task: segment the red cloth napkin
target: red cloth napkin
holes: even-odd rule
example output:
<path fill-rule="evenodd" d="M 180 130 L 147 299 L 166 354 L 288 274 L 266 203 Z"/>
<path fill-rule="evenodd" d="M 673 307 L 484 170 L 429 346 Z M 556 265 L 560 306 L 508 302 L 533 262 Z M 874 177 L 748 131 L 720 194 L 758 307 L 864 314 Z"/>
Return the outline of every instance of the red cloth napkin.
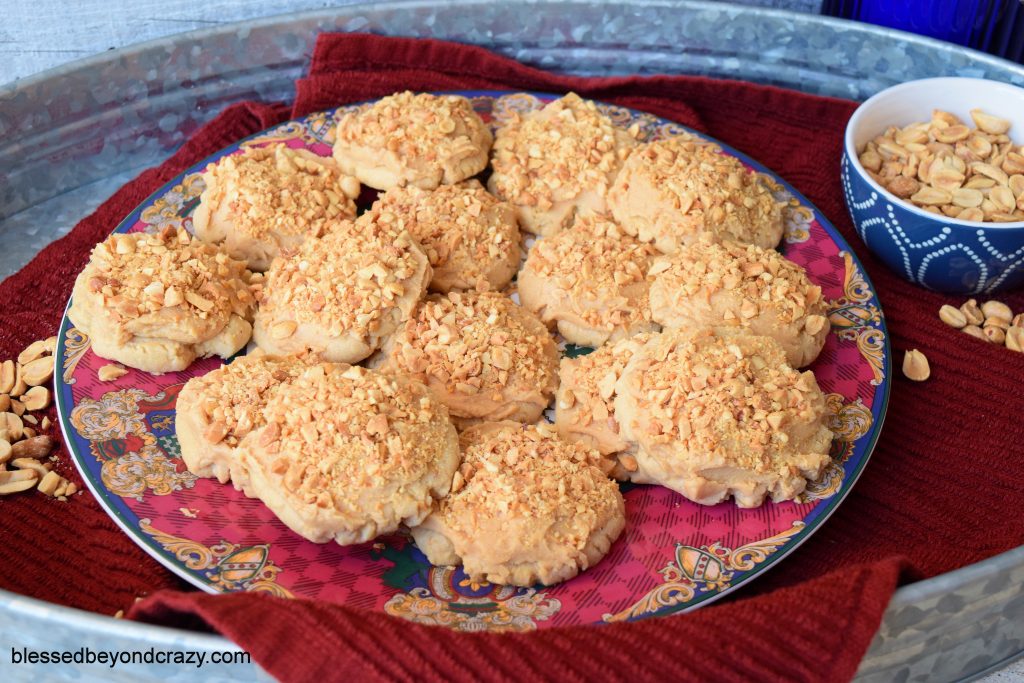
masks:
<path fill-rule="evenodd" d="M 1024 467 L 1014 455 L 1024 433 L 1019 417 L 1024 399 L 1016 386 L 1024 370 L 1024 357 L 958 333 L 937 320 L 940 304 L 958 301 L 911 286 L 872 258 L 854 233 L 841 198 L 839 168 L 843 129 L 855 103 L 730 81 L 675 77 L 588 80 L 555 76 L 519 65 L 480 49 L 448 43 L 358 35 L 326 35 L 318 43 L 308 78 L 299 81 L 295 115 L 388 94 L 397 90 L 498 89 L 564 90 L 644 110 L 694 126 L 750 154 L 792 182 L 838 226 L 863 260 L 885 307 L 897 368 L 904 349 L 921 348 L 931 360 L 932 380 L 916 385 L 896 374 L 884 434 L 860 482 L 827 524 L 776 569 L 720 603 L 683 616 L 599 627 L 578 627 L 515 635 L 462 634 L 413 624 L 352 608 L 249 594 L 219 596 L 162 590 L 135 606 L 128 616 L 155 623 L 200 627 L 221 632 L 252 653 L 253 659 L 281 680 L 352 677 L 376 680 L 561 679 L 842 680 L 852 677 L 899 579 L 936 575 L 1024 543 L 1024 517 L 1019 513 L 1024 487 Z M 108 613 L 127 607 L 135 596 L 181 585 L 126 539 L 86 493 L 65 504 L 31 495 L 0 501 L 0 587 L 57 602 Z M 242 104 L 226 111 L 160 168 L 144 173 L 0 288 L 7 324 L 0 329 L 0 357 L 10 357 L 32 340 L 52 334 L 87 250 L 148 194 L 180 170 L 228 143 L 282 119 L 281 108 Z M 1018 293 L 1003 299 L 1018 311 L 1024 304 Z"/>

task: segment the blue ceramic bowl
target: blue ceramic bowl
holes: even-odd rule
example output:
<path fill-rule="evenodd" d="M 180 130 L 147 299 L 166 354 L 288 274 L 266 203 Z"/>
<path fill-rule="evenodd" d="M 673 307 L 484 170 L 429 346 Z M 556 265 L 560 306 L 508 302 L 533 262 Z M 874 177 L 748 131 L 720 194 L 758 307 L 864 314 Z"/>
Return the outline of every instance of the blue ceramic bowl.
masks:
<path fill-rule="evenodd" d="M 973 127 L 968 110 L 976 108 L 1013 122 L 1008 134 L 1016 145 L 1024 144 L 1024 89 L 993 81 L 967 78 L 935 78 L 908 82 L 882 91 L 864 102 L 851 117 L 846 130 L 841 176 L 846 204 L 858 233 L 866 245 L 891 268 L 910 281 L 931 289 L 952 293 L 977 294 L 1006 290 L 1024 285 L 1024 222 L 1000 223 L 963 221 L 929 213 L 890 193 L 867 174 L 858 159 L 858 150 L 891 125 L 902 126 L 931 119 L 933 108 L 951 112 Z"/>

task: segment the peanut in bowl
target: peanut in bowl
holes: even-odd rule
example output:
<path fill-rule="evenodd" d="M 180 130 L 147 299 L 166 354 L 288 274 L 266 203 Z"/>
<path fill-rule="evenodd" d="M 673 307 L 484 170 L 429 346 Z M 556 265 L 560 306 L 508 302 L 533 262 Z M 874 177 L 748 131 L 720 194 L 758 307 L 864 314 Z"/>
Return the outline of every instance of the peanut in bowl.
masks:
<path fill-rule="evenodd" d="M 931 289 L 953 293 L 972 294 L 1002 291 L 1024 285 L 1024 166 L 1024 102 L 1024 89 L 1007 84 L 973 78 L 933 78 L 904 83 L 876 93 L 855 111 L 846 128 L 841 176 L 845 201 L 859 236 L 880 259 L 906 279 Z"/>

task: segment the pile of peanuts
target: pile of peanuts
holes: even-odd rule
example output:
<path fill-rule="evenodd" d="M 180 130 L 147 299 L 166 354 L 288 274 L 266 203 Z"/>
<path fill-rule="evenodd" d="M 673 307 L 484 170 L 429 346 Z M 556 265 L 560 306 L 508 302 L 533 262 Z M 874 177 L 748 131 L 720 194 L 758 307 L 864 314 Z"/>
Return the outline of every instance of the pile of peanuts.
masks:
<path fill-rule="evenodd" d="M 866 144 L 859 154 L 861 164 L 875 181 L 895 195 L 929 212 L 963 220 L 981 222 L 1009 222 L 1024 221 L 1024 146 L 1016 146 L 1008 135 L 1011 123 L 974 108 L 970 113 L 976 128 L 971 128 L 950 112 L 935 110 L 930 121 L 910 124 L 901 128 L 893 126 Z"/>
<path fill-rule="evenodd" d="M 45 433 L 51 426 L 49 418 L 44 415 L 41 420 L 32 412 L 44 410 L 50 406 L 52 398 L 50 389 L 46 386 L 52 378 L 54 370 L 54 353 L 57 337 L 31 343 L 16 359 L 0 362 L 0 496 L 36 489 L 43 494 L 63 500 L 78 492 L 78 486 L 53 470 L 55 440 Z"/>
<path fill-rule="evenodd" d="M 993 300 L 987 301 L 979 305 L 976 299 L 970 299 L 958 308 L 950 305 L 943 305 L 939 311 L 939 317 L 946 324 L 967 334 L 996 344 L 1005 345 L 1008 349 L 1019 352 L 1024 351 L 1024 313 L 1014 315 L 1009 306 L 1002 302 Z"/>

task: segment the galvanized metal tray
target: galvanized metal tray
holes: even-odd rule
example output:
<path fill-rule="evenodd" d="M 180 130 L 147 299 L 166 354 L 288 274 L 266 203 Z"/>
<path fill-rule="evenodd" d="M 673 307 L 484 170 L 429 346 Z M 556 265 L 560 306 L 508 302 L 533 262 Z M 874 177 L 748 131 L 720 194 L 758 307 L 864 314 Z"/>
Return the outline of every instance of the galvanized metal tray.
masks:
<path fill-rule="evenodd" d="M 304 71 L 317 34 L 326 31 L 370 31 L 384 34 L 450 39 L 482 45 L 534 66 L 581 75 L 698 74 L 768 83 L 820 94 L 862 99 L 889 85 L 909 79 L 945 75 L 985 77 L 1024 85 L 1024 68 L 992 57 L 917 36 L 817 16 L 715 3 L 644 0 L 632 2 L 422 1 L 366 4 L 227 25 L 166 38 L 84 60 L 0 88 L 0 235 L 18 235 L 0 255 L 0 277 L 14 272 L 39 249 L 61 235 L 137 172 L 164 159 L 194 130 L 228 104 L 242 99 L 287 100 L 293 96 L 293 82 Z M 953 680 L 976 676 L 1024 654 L 1024 547 L 971 566 L 898 590 L 858 674 L 858 681 Z M 0 591 L 0 631 L 19 634 L 19 646 L 71 650 L 90 645 L 111 649 L 237 650 L 223 638 L 113 620 Z M 103 674 L 109 680 L 174 680 L 195 674 L 194 666 L 124 665 Z M 203 670 L 217 680 L 272 680 L 251 663 Z M 4 671 L 6 680 L 32 680 L 53 675 L 54 669 L 20 666 Z M 66 673 L 91 678 L 98 670 L 85 664 L 77 673 L 72 664 Z"/>

